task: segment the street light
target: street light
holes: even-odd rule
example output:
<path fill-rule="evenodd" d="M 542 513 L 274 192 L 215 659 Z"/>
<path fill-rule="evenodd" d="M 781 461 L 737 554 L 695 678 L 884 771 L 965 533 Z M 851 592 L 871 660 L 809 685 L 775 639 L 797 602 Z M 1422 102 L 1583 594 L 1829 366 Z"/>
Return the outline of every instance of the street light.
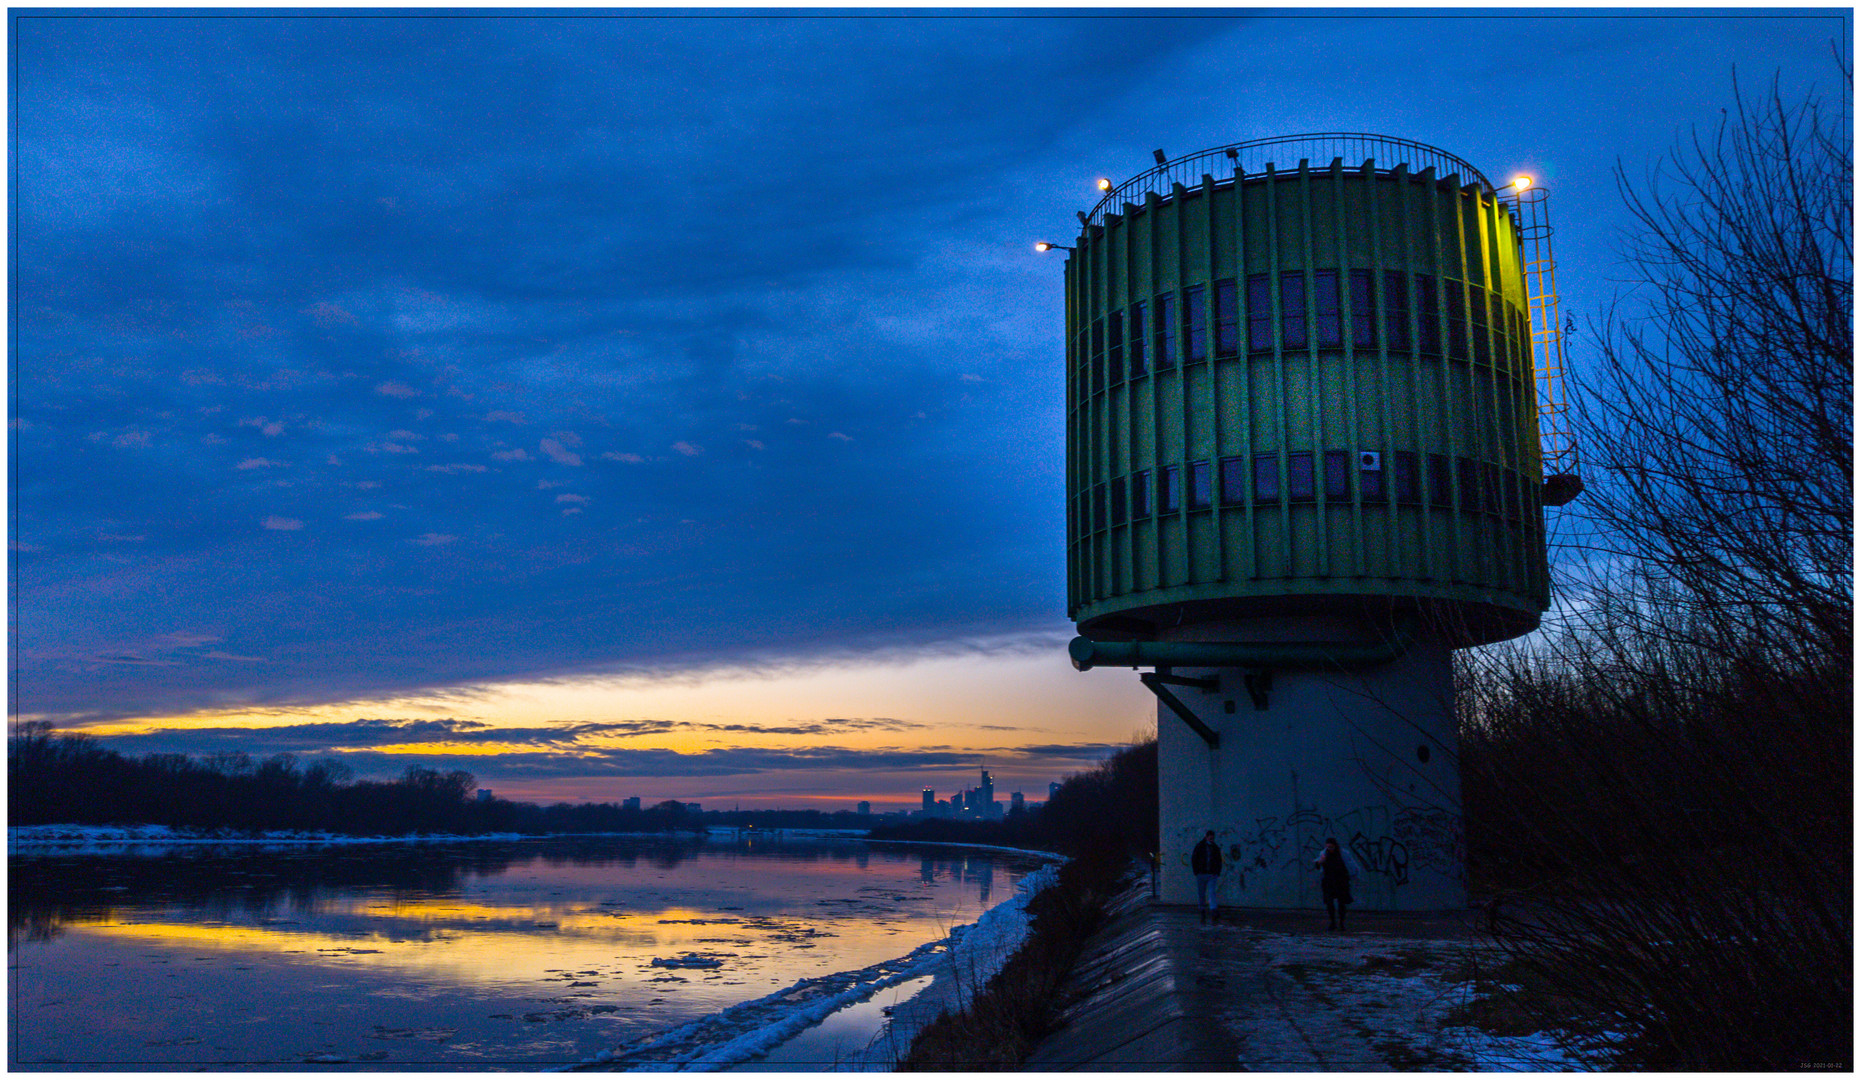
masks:
<path fill-rule="evenodd" d="M 1063 245 L 1054 244 L 1046 241 L 1035 242 L 1034 248 L 1038 252 L 1044 252 L 1055 249 L 1065 250 L 1069 252 L 1074 252 L 1075 248 Z"/>

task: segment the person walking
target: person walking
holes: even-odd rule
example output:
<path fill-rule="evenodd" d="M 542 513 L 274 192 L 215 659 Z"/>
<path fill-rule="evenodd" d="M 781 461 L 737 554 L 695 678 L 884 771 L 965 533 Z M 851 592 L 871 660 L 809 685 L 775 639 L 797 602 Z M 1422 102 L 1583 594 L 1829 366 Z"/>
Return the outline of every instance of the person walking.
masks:
<path fill-rule="evenodd" d="M 1209 830 L 1193 850 L 1191 856 L 1191 866 L 1197 882 L 1198 906 L 1202 924 L 1218 921 L 1218 909 L 1216 889 L 1222 867 L 1222 857 L 1214 830 Z"/>
<path fill-rule="evenodd" d="M 1330 921 L 1329 929 L 1340 931 L 1344 930 L 1345 912 L 1348 905 L 1354 902 L 1350 889 L 1354 869 L 1335 838 L 1327 838 L 1324 848 L 1313 864 L 1321 873 L 1321 892 Z"/>

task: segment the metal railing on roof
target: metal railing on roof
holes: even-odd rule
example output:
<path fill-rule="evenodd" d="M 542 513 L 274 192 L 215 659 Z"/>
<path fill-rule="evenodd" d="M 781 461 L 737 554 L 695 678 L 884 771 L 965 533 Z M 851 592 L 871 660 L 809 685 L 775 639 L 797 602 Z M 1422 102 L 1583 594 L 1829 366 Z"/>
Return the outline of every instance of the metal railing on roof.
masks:
<path fill-rule="evenodd" d="M 1339 157 L 1353 169 L 1370 160 L 1380 163 L 1376 171 L 1386 174 L 1399 164 L 1407 164 L 1412 174 L 1433 168 L 1438 179 L 1458 174 L 1466 182 L 1477 182 L 1490 192 L 1495 188 L 1480 170 L 1444 150 L 1410 140 L 1373 134 L 1341 132 L 1279 136 L 1220 146 L 1171 159 L 1112 188 L 1082 222 L 1088 227 L 1102 225 L 1106 214 L 1128 202 L 1141 204 L 1145 193 L 1153 191 L 1167 198 L 1178 183 L 1187 188 L 1198 187 L 1206 174 L 1226 184 L 1236 176 L 1261 173 L 1271 161 L 1280 172 L 1304 159 L 1327 166 Z"/>

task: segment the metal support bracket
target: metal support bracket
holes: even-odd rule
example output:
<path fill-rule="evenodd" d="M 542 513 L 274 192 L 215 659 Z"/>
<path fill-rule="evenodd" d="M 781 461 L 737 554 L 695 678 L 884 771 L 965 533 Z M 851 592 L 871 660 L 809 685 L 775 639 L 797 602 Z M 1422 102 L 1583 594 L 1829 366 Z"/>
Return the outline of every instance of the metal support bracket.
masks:
<path fill-rule="evenodd" d="M 1160 683 L 1183 686 L 1199 689 L 1209 693 L 1218 693 L 1220 688 L 1219 680 L 1215 678 L 1192 678 L 1171 674 L 1167 668 L 1162 668 L 1153 674 L 1140 677 L 1151 678 Z"/>
<path fill-rule="evenodd" d="M 1273 673 L 1271 670 L 1244 673 L 1243 682 L 1257 712 L 1268 710 L 1269 695 L 1273 684 Z"/>
<path fill-rule="evenodd" d="M 1156 695 L 1158 699 L 1202 737 L 1212 750 L 1219 746 L 1219 733 L 1208 727 L 1169 690 L 1166 683 L 1171 683 L 1211 688 L 1206 685 L 1215 680 L 1193 680 L 1160 673 L 1142 673 L 1139 680 Z"/>

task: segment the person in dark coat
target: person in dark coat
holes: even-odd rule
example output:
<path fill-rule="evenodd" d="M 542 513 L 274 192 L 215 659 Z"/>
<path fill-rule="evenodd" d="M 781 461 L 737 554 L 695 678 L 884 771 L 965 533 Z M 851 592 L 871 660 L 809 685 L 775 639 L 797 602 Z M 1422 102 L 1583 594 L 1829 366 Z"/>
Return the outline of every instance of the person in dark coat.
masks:
<path fill-rule="evenodd" d="M 1321 892 L 1330 921 L 1329 930 L 1344 930 L 1345 910 L 1353 901 L 1350 889 L 1352 869 L 1336 838 L 1327 838 L 1324 849 L 1313 865 L 1321 872 Z"/>
<path fill-rule="evenodd" d="M 1197 884 L 1199 913 L 1203 924 L 1217 921 L 1218 914 L 1216 887 L 1222 868 L 1222 857 L 1214 830 L 1209 830 L 1192 851 L 1191 865 Z"/>

